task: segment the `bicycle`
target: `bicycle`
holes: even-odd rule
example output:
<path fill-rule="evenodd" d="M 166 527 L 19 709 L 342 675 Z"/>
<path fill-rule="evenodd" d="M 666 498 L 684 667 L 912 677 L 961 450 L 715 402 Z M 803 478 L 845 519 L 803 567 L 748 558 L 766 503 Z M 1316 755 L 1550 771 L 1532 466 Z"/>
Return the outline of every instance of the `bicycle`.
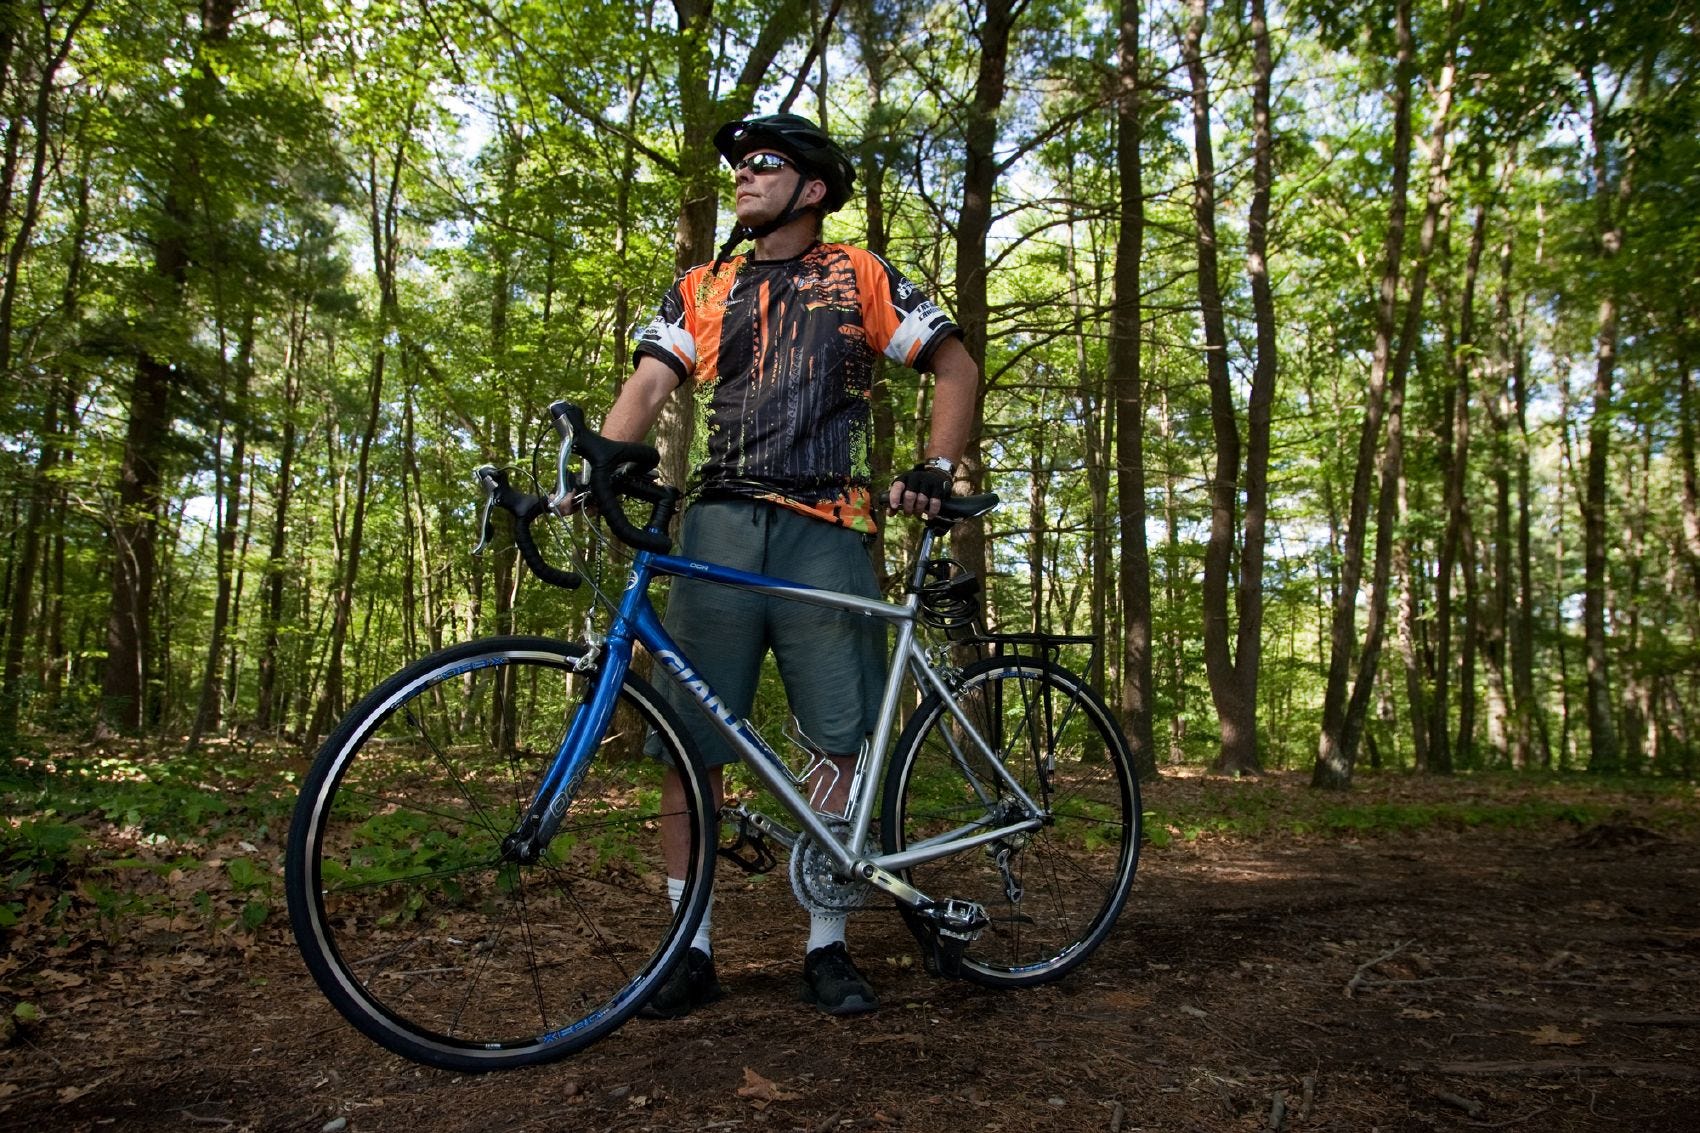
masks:
<path fill-rule="evenodd" d="M 558 401 L 550 410 L 561 438 L 554 495 L 521 493 L 500 469 L 481 467 L 483 547 L 497 506 L 512 513 L 515 542 L 532 572 L 556 586 L 578 586 L 581 574 L 546 562 L 530 528 L 563 500 L 590 501 L 613 535 L 633 550 L 624 592 L 602 596 L 613 607 L 606 629 L 576 642 L 505 636 L 448 647 L 401 670 L 362 700 L 326 740 L 303 784 L 287 844 L 286 881 L 292 928 L 312 976 L 339 1012 L 364 1034 L 398 1055 L 436 1067 L 475 1072 L 534 1064 L 578 1051 L 623 1025 L 684 955 L 706 904 L 723 820 L 739 835 L 721 854 L 753 871 L 775 868 L 774 842 L 789 850 L 792 890 L 806 909 L 848 910 L 880 892 L 894 899 L 933 972 L 993 986 L 1030 986 L 1062 977 L 1102 943 L 1130 894 L 1140 843 L 1139 786 L 1124 737 L 1101 698 L 1051 656 L 1072 637 L 972 634 L 978 582 L 933 550 L 955 523 L 991 511 L 996 495 L 955 498 L 924 526 L 901 603 L 821 591 L 672 555 L 666 528 L 682 497 L 656 480 L 657 451 L 591 433 L 577 407 Z M 803 752 L 801 772 L 730 712 L 669 638 L 647 595 L 656 576 L 695 578 L 882 619 L 896 630 L 877 728 L 857 761 L 844 813 L 817 813 L 802 792 L 824 756 Z M 654 659 L 653 671 L 686 687 L 795 825 L 736 803 L 714 813 L 702 763 L 673 711 L 631 667 L 636 644 Z M 691 840 L 685 890 L 675 910 L 666 895 L 658 832 L 661 761 L 639 750 L 648 744 L 680 770 Z M 949 650 L 966 643 L 992 655 L 956 667 Z M 922 694 L 893 742 L 909 682 Z M 650 505 L 641 528 L 625 514 L 627 500 Z M 570 467 L 580 457 L 587 484 Z"/>

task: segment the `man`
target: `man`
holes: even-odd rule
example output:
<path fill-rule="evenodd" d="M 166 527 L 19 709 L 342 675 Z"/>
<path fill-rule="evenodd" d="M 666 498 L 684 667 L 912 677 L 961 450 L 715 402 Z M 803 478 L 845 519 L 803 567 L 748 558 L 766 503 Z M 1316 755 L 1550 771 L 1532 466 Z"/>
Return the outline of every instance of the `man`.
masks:
<path fill-rule="evenodd" d="M 715 146 L 735 170 L 737 225 L 714 263 L 694 268 L 673 286 L 635 348 L 635 367 L 602 428 L 616 440 L 642 440 L 677 386 L 690 382 L 701 412 L 691 499 L 682 521 L 680 554 L 828 588 L 879 597 L 867 544 L 877 525 L 870 485 L 871 379 L 878 352 L 936 376 L 931 438 L 921 462 L 897 478 L 884 497 L 892 510 L 936 516 L 967 438 L 979 377 L 955 324 L 887 263 L 862 249 L 820 242 L 822 218 L 848 200 L 855 171 L 842 151 L 814 122 L 786 113 L 726 124 L 715 134 Z M 666 626 L 735 714 L 748 715 L 765 653 L 772 648 L 790 705 L 806 737 L 831 760 L 812 783 L 818 810 L 842 814 L 859 746 L 875 724 L 885 662 L 884 630 L 875 620 L 684 580 L 674 580 Z M 831 1014 L 872 1011 L 878 1000 L 847 954 L 844 916 L 812 915 L 802 998 Z M 711 916 L 706 913 L 692 947 L 649 1004 L 648 1014 L 676 1018 L 723 995 L 712 961 Z M 662 795 L 663 844 L 674 902 L 678 903 L 689 845 L 678 776 L 668 771 Z M 717 807 L 722 797 L 722 767 L 737 758 L 710 723 L 666 686 L 708 764 Z M 754 240 L 753 255 L 729 255 L 743 240 Z"/>

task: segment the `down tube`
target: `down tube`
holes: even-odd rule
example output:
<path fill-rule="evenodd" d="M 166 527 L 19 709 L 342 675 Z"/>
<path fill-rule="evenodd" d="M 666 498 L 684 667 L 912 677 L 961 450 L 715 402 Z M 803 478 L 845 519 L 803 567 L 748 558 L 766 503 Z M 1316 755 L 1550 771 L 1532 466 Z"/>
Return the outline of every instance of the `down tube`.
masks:
<path fill-rule="evenodd" d="M 839 866 L 848 871 L 856 860 L 794 787 L 788 768 L 751 727 L 728 708 L 667 633 L 653 607 L 646 603 L 631 612 L 632 637 L 645 646 L 659 662 L 658 668 L 690 695 L 700 710 L 706 713 L 761 782 L 782 801 L 786 809 L 832 856 Z"/>

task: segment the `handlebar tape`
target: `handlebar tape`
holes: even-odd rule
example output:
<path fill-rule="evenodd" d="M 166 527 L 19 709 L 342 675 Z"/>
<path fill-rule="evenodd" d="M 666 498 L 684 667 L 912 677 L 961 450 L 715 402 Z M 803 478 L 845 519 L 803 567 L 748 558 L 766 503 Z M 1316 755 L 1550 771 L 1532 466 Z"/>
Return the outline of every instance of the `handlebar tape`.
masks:
<path fill-rule="evenodd" d="M 549 407 L 557 429 L 564 437 L 570 428 L 573 450 L 583 457 L 590 466 L 589 485 L 592 498 L 613 533 L 623 542 L 638 549 L 664 554 L 671 549 L 671 541 L 664 531 L 638 528 L 628 519 L 623 506 L 624 497 L 633 497 L 655 505 L 659 513 L 670 514 L 678 499 L 677 491 L 658 482 L 647 475 L 659 465 L 659 451 L 645 443 L 612 441 L 590 430 L 579 406 L 563 401 Z"/>
<path fill-rule="evenodd" d="M 514 515 L 513 536 L 522 558 L 533 574 L 546 583 L 567 589 L 577 588 L 582 581 L 578 572 L 554 567 L 544 559 L 532 536 L 531 526 L 534 521 L 549 510 L 547 500 L 540 496 L 521 492 L 508 484 L 506 470 L 497 470 L 491 474 L 495 482 L 495 497 L 497 504 Z"/>

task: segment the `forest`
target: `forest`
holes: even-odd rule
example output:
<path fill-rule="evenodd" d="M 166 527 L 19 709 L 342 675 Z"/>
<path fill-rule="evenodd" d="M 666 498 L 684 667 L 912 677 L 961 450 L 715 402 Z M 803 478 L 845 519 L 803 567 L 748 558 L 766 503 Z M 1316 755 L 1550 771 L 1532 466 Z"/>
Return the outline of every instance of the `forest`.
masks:
<path fill-rule="evenodd" d="M 475 559 L 473 466 L 487 462 L 552 476 L 545 406 L 566 397 L 599 419 L 630 367 L 633 335 L 678 272 L 709 259 L 729 225 L 731 179 L 707 140 L 722 121 L 788 108 L 820 121 L 855 155 L 856 196 L 825 233 L 883 254 L 953 313 L 985 378 L 958 490 L 997 490 L 1004 505 L 954 553 L 987 581 L 989 623 L 1098 636 L 1092 675 L 1118 710 L 1143 770 L 1307 771 L 1317 787 L 1348 787 L 1356 770 L 1573 770 L 1692 777 L 1700 760 L 1700 29 L 1692 6 L 1633 0 L 1399 0 L 1081 3 L 1076 0 L 684 0 L 583 5 L 521 0 L 314 0 L 270 7 L 223 0 L 6 0 L 0 8 L 0 621 L 0 738 L 20 751 L 59 736 L 149 737 L 179 751 L 237 739 L 312 747 L 361 692 L 427 649 L 495 631 L 577 633 L 581 611 L 526 574 L 508 540 Z M 878 465 L 912 462 L 929 417 L 927 380 L 895 366 L 879 374 Z M 691 422 L 680 398 L 659 439 L 676 483 Z M 881 553 L 894 565 L 909 534 L 894 520 Z"/>

